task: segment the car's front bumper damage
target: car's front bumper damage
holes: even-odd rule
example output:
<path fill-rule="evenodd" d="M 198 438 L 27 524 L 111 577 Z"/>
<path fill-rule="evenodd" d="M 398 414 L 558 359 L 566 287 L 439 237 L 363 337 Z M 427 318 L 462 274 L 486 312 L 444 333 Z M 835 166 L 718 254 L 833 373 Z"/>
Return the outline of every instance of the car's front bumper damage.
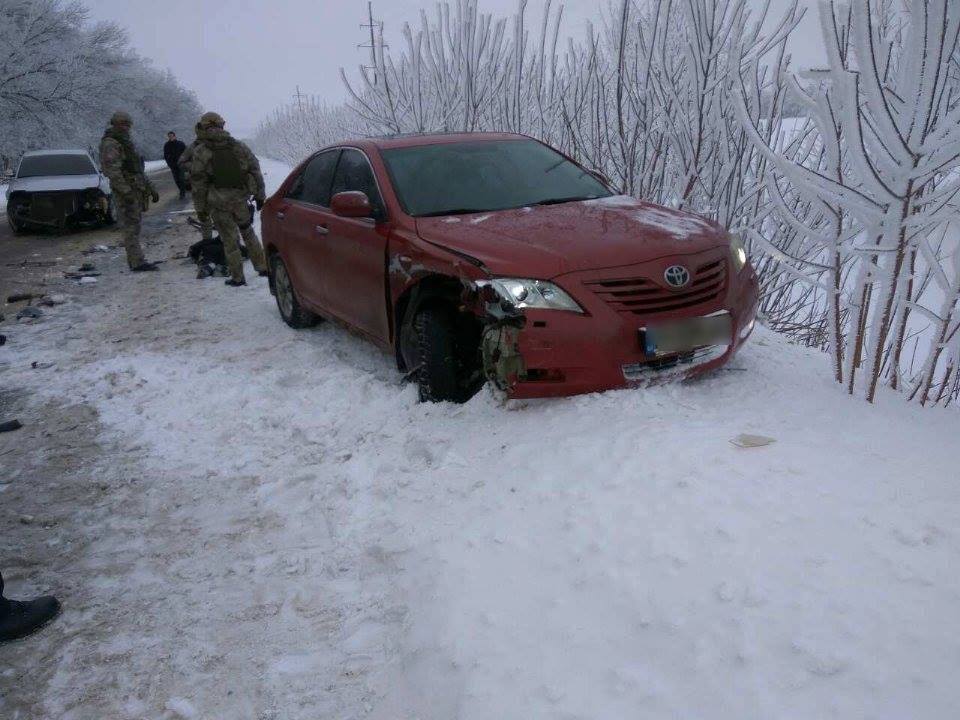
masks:
<path fill-rule="evenodd" d="M 504 314 L 502 305 L 485 303 L 485 326 L 482 349 L 484 371 L 488 379 L 512 398 L 540 398 L 573 395 L 641 385 L 658 384 L 710 371 L 727 363 L 750 336 L 754 326 L 757 309 L 757 281 L 752 269 L 747 269 L 737 277 L 731 278 L 717 306 L 692 308 L 657 318 L 679 321 L 724 313 L 730 316 L 729 337 L 719 343 L 665 355 L 650 355 L 642 345 L 640 331 L 646 322 L 644 318 L 615 312 L 568 284 L 568 288 L 584 306 L 586 312 L 581 314 L 548 310 L 526 310 L 521 314 Z"/>
<path fill-rule="evenodd" d="M 7 212 L 12 222 L 19 227 L 62 229 L 73 226 L 91 225 L 108 221 L 110 212 L 109 201 L 106 195 L 96 187 L 82 190 L 31 192 L 13 192 L 8 201 Z"/>

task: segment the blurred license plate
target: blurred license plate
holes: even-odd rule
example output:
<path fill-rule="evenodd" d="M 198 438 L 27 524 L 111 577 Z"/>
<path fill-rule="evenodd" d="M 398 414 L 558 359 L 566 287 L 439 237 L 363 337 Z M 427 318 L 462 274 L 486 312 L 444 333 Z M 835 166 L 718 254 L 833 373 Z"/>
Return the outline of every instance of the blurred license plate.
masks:
<path fill-rule="evenodd" d="M 660 355 L 691 351 L 700 347 L 723 344 L 730 345 L 732 334 L 732 319 L 728 312 L 716 315 L 692 318 L 652 325 L 640 330 L 641 345 L 647 355 Z"/>

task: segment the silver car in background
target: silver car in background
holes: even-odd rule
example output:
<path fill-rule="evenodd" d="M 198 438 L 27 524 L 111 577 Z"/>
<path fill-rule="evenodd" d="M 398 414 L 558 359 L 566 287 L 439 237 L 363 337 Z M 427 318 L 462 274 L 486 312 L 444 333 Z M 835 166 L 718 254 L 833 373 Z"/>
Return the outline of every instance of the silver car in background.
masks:
<path fill-rule="evenodd" d="M 6 210 L 9 224 L 15 234 L 31 229 L 49 229 L 62 232 L 73 228 L 106 224 L 114 222 L 114 210 L 109 180 L 103 175 L 90 153 L 78 149 L 33 151 L 24 153 L 8 186 Z"/>

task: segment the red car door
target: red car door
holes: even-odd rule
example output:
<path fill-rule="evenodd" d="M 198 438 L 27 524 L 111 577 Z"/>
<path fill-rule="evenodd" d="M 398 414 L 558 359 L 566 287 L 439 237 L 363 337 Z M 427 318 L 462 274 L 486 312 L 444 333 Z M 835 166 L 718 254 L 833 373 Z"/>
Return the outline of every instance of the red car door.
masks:
<path fill-rule="evenodd" d="M 331 216 L 328 210 L 332 180 L 340 150 L 335 149 L 319 153 L 306 164 L 301 175 L 291 186 L 277 212 L 277 223 L 284 237 L 284 259 L 296 292 L 301 300 L 314 307 L 323 307 L 324 289 L 323 255 L 324 231 Z"/>
<path fill-rule="evenodd" d="M 325 277 L 323 306 L 350 325 L 382 342 L 389 341 L 389 328 L 386 310 L 386 253 L 389 228 L 384 222 L 385 216 L 384 207 L 374 173 L 365 154 L 357 149 L 343 148 L 333 180 L 331 196 L 343 191 L 360 191 L 366 194 L 374 210 L 374 218 L 344 218 L 330 214 L 326 229 L 323 256 L 323 264 Z"/>

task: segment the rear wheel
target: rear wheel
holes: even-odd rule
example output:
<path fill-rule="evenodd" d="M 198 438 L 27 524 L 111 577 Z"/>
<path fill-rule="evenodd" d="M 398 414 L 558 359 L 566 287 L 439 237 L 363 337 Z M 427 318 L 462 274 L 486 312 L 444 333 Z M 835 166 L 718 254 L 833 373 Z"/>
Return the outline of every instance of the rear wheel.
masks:
<path fill-rule="evenodd" d="M 297 298 L 287 269 L 279 254 L 273 254 L 271 263 L 273 284 L 275 289 L 277 305 L 282 318 L 287 325 L 295 329 L 307 328 L 316 325 L 319 320 L 318 316 L 302 307 Z"/>
<path fill-rule="evenodd" d="M 476 346 L 471 337 L 466 337 L 462 327 L 458 326 L 457 319 L 453 309 L 443 305 L 431 305 L 418 311 L 413 323 L 415 338 L 412 350 L 416 378 L 418 383 L 420 400 L 424 402 L 466 402 L 478 391 L 483 383 L 473 367 L 472 356 L 476 354 Z"/>

